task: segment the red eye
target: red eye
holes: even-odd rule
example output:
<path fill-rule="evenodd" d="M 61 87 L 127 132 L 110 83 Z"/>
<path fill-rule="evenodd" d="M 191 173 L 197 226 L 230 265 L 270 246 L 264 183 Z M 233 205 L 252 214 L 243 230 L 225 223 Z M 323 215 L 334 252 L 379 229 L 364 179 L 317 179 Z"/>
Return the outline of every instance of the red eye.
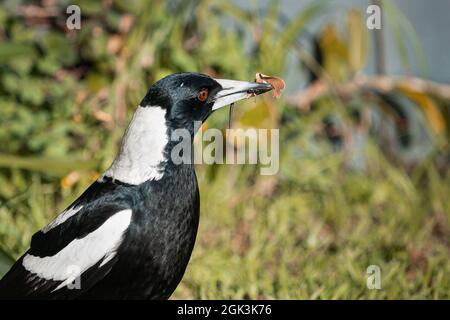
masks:
<path fill-rule="evenodd" d="M 203 102 L 204 101 L 208 98 L 208 89 L 204 88 L 205 89 L 201 89 L 198 95 L 198 99 Z"/>

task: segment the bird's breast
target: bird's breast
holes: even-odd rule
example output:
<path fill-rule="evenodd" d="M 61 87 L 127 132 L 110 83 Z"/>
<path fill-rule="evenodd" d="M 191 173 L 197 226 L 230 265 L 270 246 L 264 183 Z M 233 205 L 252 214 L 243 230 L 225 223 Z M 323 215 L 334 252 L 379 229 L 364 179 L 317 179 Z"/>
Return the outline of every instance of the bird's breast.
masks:
<path fill-rule="evenodd" d="M 123 278 L 134 279 L 127 284 L 134 287 L 128 292 L 145 292 L 146 297 L 159 298 L 169 296 L 180 282 L 188 263 L 194 246 L 199 220 L 199 195 L 195 173 L 184 172 L 181 176 L 174 176 L 172 180 L 167 178 L 156 181 L 141 189 L 141 198 L 134 206 L 132 222 L 120 249 L 121 253 L 117 269 L 125 269 L 128 276 Z"/>

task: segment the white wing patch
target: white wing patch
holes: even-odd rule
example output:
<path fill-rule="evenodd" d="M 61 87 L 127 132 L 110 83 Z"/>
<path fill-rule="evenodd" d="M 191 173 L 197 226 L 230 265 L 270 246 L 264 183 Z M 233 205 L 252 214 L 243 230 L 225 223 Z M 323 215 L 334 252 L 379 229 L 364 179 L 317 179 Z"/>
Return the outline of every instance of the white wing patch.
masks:
<path fill-rule="evenodd" d="M 52 221 L 46 226 L 42 229 L 42 232 L 45 233 L 52 229 L 61 224 L 74 215 L 78 212 L 83 208 L 83 206 L 80 206 L 76 207 L 68 208 L 60 214 Z"/>
<path fill-rule="evenodd" d="M 109 169 L 98 179 L 100 183 L 105 176 L 122 182 L 135 185 L 140 184 L 148 180 L 158 180 L 162 178 L 163 174 L 158 167 L 161 163 L 166 161 L 164 154 L 164 149 L 168 142 L 168 130 L 165 117 L 167 111 L 157 106 L 151 106 L 143 107 L 139 106 L 136 111 L 128 127 L 124 136 L 119 154 Z"/>
<path fill-rule="evenodd" d="M 71 282 L 73 275 L 71 271 L 74 267 L 82 273 L 103 259 L 101 266 L 114 257 L 117 249 L 121 242 L 124 232 L 131 223 L 132 209 L 127 209 L 116 213 L 107 220 L 97 229 L 83 238 L 74 240 L 55 255 L 46 257 L 39 257 L 28 254 L 24 257 L 22 264 L 26 270 L 46 280 L 65 281 L 54 290 L 56 290 Z"/>

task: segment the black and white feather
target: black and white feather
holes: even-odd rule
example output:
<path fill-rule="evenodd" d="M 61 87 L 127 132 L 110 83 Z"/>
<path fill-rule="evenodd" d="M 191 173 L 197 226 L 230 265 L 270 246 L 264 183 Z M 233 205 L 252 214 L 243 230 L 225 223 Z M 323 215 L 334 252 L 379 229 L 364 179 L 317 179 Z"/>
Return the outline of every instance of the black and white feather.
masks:
<path fill-rule="evenodd" d="M 261 93 L 270 90 L 268 85 L 227 80 L 216 80 L 201 74 L 181 73 L 166 77 L 152 86 L 138 108 L 124 136 L 119 154 L 108 170 L 73 203 L 44 228 L 33 235 L 29 249 L 0 281 L 0 299 L 164 299 L 169 297 L 181 280 L 189 260 L 195 241 L 199 219 L 200 198 L 193 164 L 175 164 L 170 157 L 172 148 L 177 142 L 170 139 L 174 130 L 182 128 L 188 129 L 192 137 L 195 133 L 193 122 L 206 120 L 213 110 L 238 100 L 248 97 L 247 91 Z M 197 98 L 198 92 L 207 89 L 209 98 L 204 101 Z"/>

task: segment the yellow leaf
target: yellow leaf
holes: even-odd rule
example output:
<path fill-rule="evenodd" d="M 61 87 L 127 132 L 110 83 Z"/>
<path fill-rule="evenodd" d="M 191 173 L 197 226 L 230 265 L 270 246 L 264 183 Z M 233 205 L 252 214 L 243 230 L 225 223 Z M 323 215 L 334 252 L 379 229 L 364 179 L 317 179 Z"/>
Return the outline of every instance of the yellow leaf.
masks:
<path fill-rule="evenodd" d="M 344 42 L 340 37 L 337 30 L 336 26 L 332 24 L 328 24 L 325 28 L 321 35 L 320 42 L 320 46 L 323 52 L 324 62 L 324 69 L 333 80 L 338 81 L 346 81 L 349 77 L 348 54 L 348 50 Z"/>
<path fill-rule="evenodd" d="M 80 179 L 80 175 L 78 171 L 73 171 L 69 173 L 69 174 L 62 178 L 60 183 L 62 188 L 65 189 L 67 189 L 71 187 Z"/>
<path fill-rule="evenodd" d="M 444 134 L 446 129 L 445 120 L 441 112 L 437 106 L 432 99 L 425 94 L 412 88 L 406 84 L 400 84 L 399 89 L 408 97 L 416 102 L 422 109 L 426 117 L 434 131 L 438 134 Z"/>
<path fill-rule="evenodd" d="M 354 9 L 349 11 L 347 18 L 348 42 L 348 60 L 353 73 L 360 71 L 365 65 L 367 60 L 368 50 L 368 36 L 367 29 L 360 12 L 358 10 Z"/>
<path fill-rule="evenodd" d="M 237 127 L 249 127 L 268 128 L 272 128 L 272 113 L 271 111 L 272 105 L 267 104 L 264 100 L 260 99 L 257 103 L 252 103 L 252 101 L 247 102 L 241 109 L 244 110 L 241 115 L 238 119 Z"/>

